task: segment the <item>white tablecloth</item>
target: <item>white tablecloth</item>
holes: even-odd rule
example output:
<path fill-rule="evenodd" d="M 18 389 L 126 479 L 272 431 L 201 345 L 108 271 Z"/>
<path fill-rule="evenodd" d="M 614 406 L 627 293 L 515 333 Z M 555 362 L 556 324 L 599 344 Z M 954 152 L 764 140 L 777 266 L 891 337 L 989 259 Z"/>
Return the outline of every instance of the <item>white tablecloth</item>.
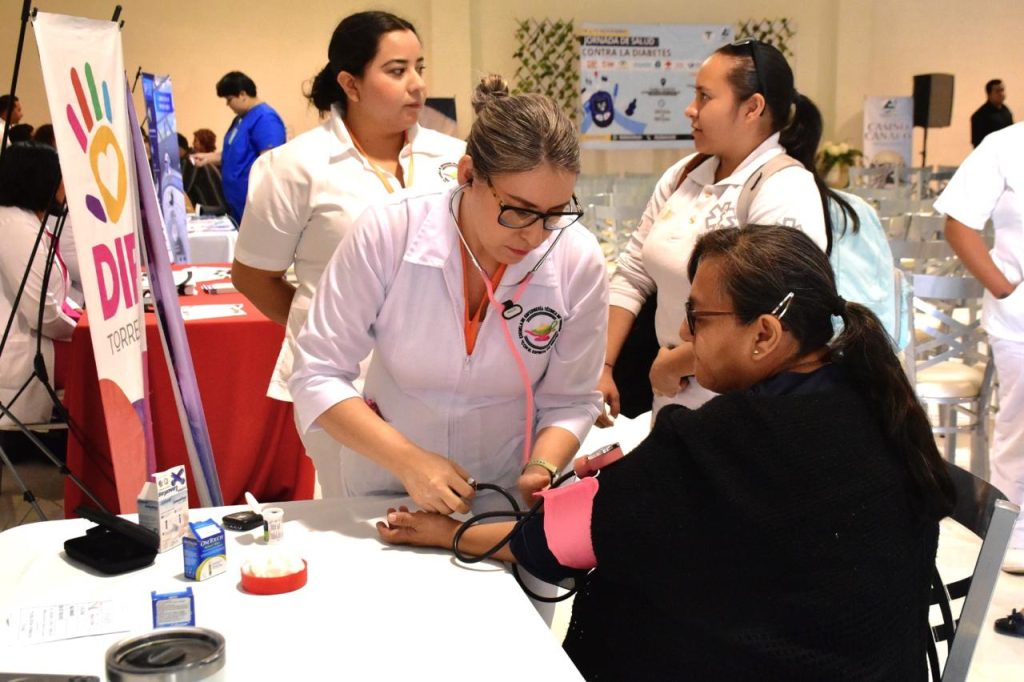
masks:
<path fill-rule="evenodd" d="M 309 584 L 294 593 L 270 596 L 249 595 L 239 588 L 239 570 L 246 557 L 268 550 L 256 537 L 257 531 L 227 534 L 228 573 L 197 583 L 184 579 L 181 547 L 159 555 L 154 566 L 116 577 L 99 576 L 68 562 L 62 543 L 93 525 L 83 520 L 57 521 L 21 526 L 0 534 L 0 625 L 14 607 L 113 599 L 124 601 L 134 634 L 152 628 L 150 591 L 167 592 L 193 587 L 197 625 L 218 631 L 226 637 L 227 679 L 245 681 L 327 679 L 393 680 L 485 679 L 500 680 L 579 680 L 578 673 L 532 605 L 502 565 L 488 563 L 467 567 L 456 563 L 447 551 L 389 547 L 378 540 L 370 518 L 382 516 L 389 503 L 385 500 L 322 500 L 285 503 L 284 546 L 295 550 L 308 561 Z M 74 673 L 104 676 L 105 649 L 128 634 L 120 633 L 23 646 L 0 640 L 0 672 Z M 193 510 L 192 521 L 221 517 L 225 509 Z"/>
<path fill-rule="evenodd" d="M 232 262 L 238 234 L 236 230 L 216 230 L 214 231 L 197 231 L 189 232 L 188 237 L 190 253 L 190 263 L 228 263 Z"/>

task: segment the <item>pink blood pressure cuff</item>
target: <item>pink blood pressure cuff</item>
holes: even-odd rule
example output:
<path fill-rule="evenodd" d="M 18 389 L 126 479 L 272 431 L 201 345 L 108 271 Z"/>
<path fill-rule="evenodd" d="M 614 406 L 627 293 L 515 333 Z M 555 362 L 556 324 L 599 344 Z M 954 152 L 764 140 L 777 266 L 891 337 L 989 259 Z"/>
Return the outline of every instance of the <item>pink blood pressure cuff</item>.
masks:
<path fill-rule="evenodd" d="M 594 498 L 599 488 L 598 478 L 589 477 L 578 481 L 574 484 L 543 491 L 537 494 L 544 498 L 543 515 L 543 527 L 548 547 L 560 565 L 567 567 L 584 570 L 596 567 L 597 562 L 593 547 L 590 529 Z"/>

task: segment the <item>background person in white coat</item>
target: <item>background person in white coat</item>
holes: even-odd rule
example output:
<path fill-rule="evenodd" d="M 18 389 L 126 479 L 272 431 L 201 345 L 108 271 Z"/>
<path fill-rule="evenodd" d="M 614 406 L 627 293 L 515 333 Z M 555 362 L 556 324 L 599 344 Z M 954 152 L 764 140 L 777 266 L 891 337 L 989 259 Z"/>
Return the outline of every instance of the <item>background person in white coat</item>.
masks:
<path fill-rule="evenodd" d="M 968 270 L 984 285 L 983 322 L 988 335 L 998 377 L 999 405 L 990 451 L 990 482 L 1016 504 L 1024 504 L 1024 289 L 1020 285 L 1024 275 L 1024 162 L 1019 154 L 1024 147 L 1024 123 L 1019 123 L 988 135 L 964 161 L 935 204 L 935 210 L 946 215 L 945 237 Z M 1024 573 L 1024 517 L 1017 521 L 1003 567 L 1008 573 Z M 994 223 L 995 243 L 991 252 L 980 234 L 989 218 Z"/>
<path fill-rule="evenodd" d="M 269 318 L 287 327 L 285 339 L 268 388 L 268 397 L 290 402 L 287 382 L 291 372 L 296 338 L 305 321 L 311 299 L 329 258 L 367 205 L 405 187 L 435 188 L 454 183 L 454 166 L 464 151 L 464 142 L 416 125 L 426 96 L 422 47 L 411 23 L 385 12 L 361 12 L 344 18 L 334 31 L 328 51 L 329 60 L 313 81 L 308 99 L 327 118 L 322 125 L 263 155 L 254 164 L 232 270 L 233 284 Z M 303 442 L 317 469 L 324 497 L 338 496 L 338 444 L 322 431 L 304 434 Z M 283 279 L 287 269 L 294 264 L 297 287 Z"/>
<path fill-rule="evenodd" d="M 655 327 L 660 348 L 648 372 L 656 411 L 666 404 L 680 404 L 694 409 L 715 395 L 695 381 L 692 344 L 678 335 L 690 286 L 685 267 L 697 239 L 706 231 L 755 223 L 791 226 L 805 232 L 825 251 L 832 230 L 827 201 L 832 197 L 855 222 L 854 211 L 825 184 L 814 168 L 814 159 L 822 131 L 822 116 L 812 101 L 795 90 L 793 72 L 783 55 L 773 46 L 749 39 L 721 47 L 704 62 L 697 74 L 695 96 L 685 113 L 691 120 L 697 153 L 681 160 L 664 173 L 626 249 L 620 255 L 612 281 L 607 357 L 599 385 L 610 410 L 597 424 L 606 427 L 619 412 L 619 391 L 611 372 L 641 308 L 649 296 L 657 296 Z M 747 216 L 737 216 L 737 200 L 746 181 L 771 159 L 786 153 L 803 164 L 781 169 L 766 179 L 749 206 Z"/>
<path fill-rule="evenodd" d="M 458 168 L 459 187 L 448 191 L 405 196 L 367 210 L 328 265 L 298 341 L 295 370 L 289 383 L 302 432 L 323 429 L 342 444 L 340 481 L 348 495 L 408 493 L 422 509 L 444 513 L 465 512 L 474 491 L 467 478 L 517 489 L 524 498 L 549 485 L 555 473 L 569 462 L 599 411 L 600 395 L 594 388 L 603 356 L 607 309 L 606 270 L 596 239 L 580 224 L 573 189 L 579 169 L 579 147 L 573 122 L 548 98 L 537 95 L 509 96 L 505 82 L 493 75 L 479 85 L 473 104 L 478 113 Z M 360 360 L 374 349 L 363 395 L 353 386 Z M 527 428 L 527 381 L 535 398 L 533 430 Z M 524 442 L 534 440 L 524 467 Z"/>
<path fill-rule="evenodd" d="M 46 288 L 43 284 L 46 256 L 50 243 L 48 231 L 41 241 L 34 257 L 30 256 L 43 219 L 52 201 L 63 202 L 64 193 L 57 153 L 49 146 L 25 143 L 13 145 L 6 150 L 0 162 L 0 239 L 4 240 L 0 254 L 0 325 L 11 323 L 9 335 L 0 355 L 0 404 L 7 406 L 22 423 L 46 422 L 50 419 L 53 404 L 42 383 L 34 379 L 25 384 L 32 374 L 37 338 L 42 335 L 41 349 L 48 374 L 53 383 L 54 351 L 52 339 L 70 339 L 80 312 L 67 299 L 67 273 L 59 259 L 55 259 Z M 12 307 L 27 266 L 29 270 L 25 288 L 16 310 Z M 0 427 L 11 428 L 14 424 L 5 415 L 0 417 Z M 43 309 L 42 326 L 38 326 L 40 305 Z"/>

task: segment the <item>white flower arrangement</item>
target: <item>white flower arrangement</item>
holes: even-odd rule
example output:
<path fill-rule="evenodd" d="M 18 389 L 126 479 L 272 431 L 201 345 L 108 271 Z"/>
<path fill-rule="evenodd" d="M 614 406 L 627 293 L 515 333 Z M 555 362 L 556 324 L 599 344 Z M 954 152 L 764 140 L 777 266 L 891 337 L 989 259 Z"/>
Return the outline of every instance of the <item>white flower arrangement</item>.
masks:
<path fill-rule="evenodd" d="M 838 164 L 849 166 L 855 164 L 862 155 L 860 150 L 850 147 L 847 143 L 843 142 L 837 144 L 826 140 L 819 153 L 819 160 L 821 167 L 821 171 L 824 175 L 834 166 Z"/>

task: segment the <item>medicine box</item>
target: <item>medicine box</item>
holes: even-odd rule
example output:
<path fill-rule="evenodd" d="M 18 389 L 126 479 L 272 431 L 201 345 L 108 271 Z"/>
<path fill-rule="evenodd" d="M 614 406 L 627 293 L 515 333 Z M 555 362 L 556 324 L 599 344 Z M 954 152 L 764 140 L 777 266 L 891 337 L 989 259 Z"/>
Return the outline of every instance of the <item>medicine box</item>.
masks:
<path fill-rule="evenodd" d="M 192 588 L 188 587 L 185 591 L 164 593 L 151 592 L 152 603 L 153 623 L 153 628 L 166 627 L 174 627 L 195 626 L 194 598 Z"/>
<path fill-rule="evenodd" d="M 183 538 L 184 569 L 185 577 L 192 580 L 201 581 L 226 571 L 226 555 L 225 534 L 223 528 L 212 519 L 199 522 L 188 524 L 188 531 Z"/>
<path fill-rule="evenodd" d="M 185 470 L 185 466 L 177 466 L 165 471 L 153 474 L 150 481 L 144 484 L 137 501 L 139 524 L 156 532 L 160 538 L 159 552 L 163 552 L 180 545 L 188 523 L 188 497 Z"/>

